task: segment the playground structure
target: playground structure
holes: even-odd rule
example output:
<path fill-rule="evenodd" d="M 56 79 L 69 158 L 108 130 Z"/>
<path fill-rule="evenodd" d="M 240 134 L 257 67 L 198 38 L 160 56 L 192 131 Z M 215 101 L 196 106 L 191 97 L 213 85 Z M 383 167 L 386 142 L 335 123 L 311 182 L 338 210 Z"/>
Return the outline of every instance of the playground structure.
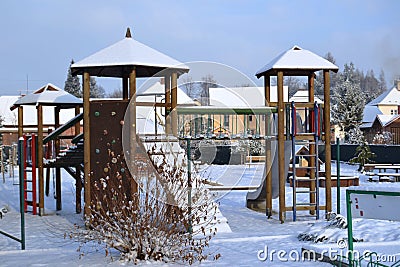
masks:
<path fill-rule="evenodd" d="M 32 176 L 35 180 L 37 168 L 38 190 L 36 193 L 36 182 L 28 179 L 24 179 L 25 210 L 27 204 L 33 207 L 32 213 L 36 214 L 38 207 L 40 215 L 44 215 L 44 200 L 45 192 L 48 196 L 50 180 L 50 168 L 55 168 L 56 194 L 56 209 L 61 210 L 61 168 L 69 168 L 70 164 L 65 164 L 56 166 L 49 164 L 50 160 L 56 157 L 60 152 L 60 142 L 61 138 L 67 138 L 71 139 L 75 136 L 58 136 L 65 131 L 74 125 L 75 134 L 79 134 L 80 128 L 79 121 L 72 120 L 72 123 L 67 123 L 60 127 L 60 113 L 61 109 L 75 108 L 75 114 L 79 114 L 82 104 L 81 100 L 73 96 L 51 84 L 48 84 L 32 93 L 20 98 L 11 108 L 11 110 L 18 108 L 18 138 L 24 138 L 24 154 L 27 156 L 24 158 L 25 164 L 22 170 L 23 177 L 27 178 L 26 172 L 32 172 Z M 26 132 L 24 128 L 26 127 L 23 122 L 24 106 L 31 105 L 36 106 L 37 112 L 37 136 Z M 58 129 L 44 137 L 43 116 L 43 106 L 54 107 L 54 127 Z M 77 178 L 77 185 L 76 196 L 80 198 L 79 182 Z M 45 167 L 47 170 L 46 189 L 45 184 L 44 173 Z M 32 166 L 28 169 L 26 163 L 29 158 Z M 32 195 L 31 201 L 26 198 L 28 193 Z M 57 135 L 58 138 L 53 142 L 49 142 Z M 31 183 L 30 188 L 27 183 Z M 28 150 L 28 142 L 30 145 Z"/>
<path fill-rule="evenodd" d="M 286 215 L 286 211 L 293 211 L 293 219 L 296 220 L 296 212 L 302 210 L 307 210 L 318 218 L 319 214 L 319 210 L 324 210 L 329 213 L 332 209 L 331 196 L 331 173 L 330 114 L 330 71 L 338 72 L 338 67 L 327 60 L 297 46 L 294 47 L 282 53 L 262 68 L 256 74 L 257 78 L 264 77 L 265 99 L 267 105 L 277 108 L 277 122 L 278 156 L 279 160 L 278 164 L 279 174 L 279 221 L 284 222 Z M 285 173 L 285 146 L 284 139 L 291 139 L 294 147 L 297 143 L 305 144 L 309 147 L 310 155 L 309 166 L 306 166 L 309 170 L 310 187 L 309 190 L 296 190 L 296 170 L 293 171 L 293 207 L 286 207 L 285 184 L 286 180 Z M 308 80 L 308 102 L 304 103 L 292 104 L 292 133 L 291 135 L 288 121 L 285 128 L 285 113 L 291 112 L 288 106 L 285 107 L 283 92 L 283 84 L 284 76 L 305 76 Z M 318 145 L 322 141 L 325 145 L 325 178 L 326 182 L 325 193 L 325 205 L 320 207 L 318 193 L 319 195 L 318 182 L 319 176 L 318 163 Z M 324 90 L 324 102 L 318 107 L 314 101 L 314 88 L 315 72 L 323 70 Z M 268 217 L 272 217 L 272 173 L 268 172 L 266 179 L 266 213 Z M 305 122 L 304 132 L 297 132 L 296 121 L 296 108 L 300 107 L 306 109 L 305 113 L 310 114 Z M 276 76 L 277 80 L 278 94 L 278 102 L 273 104 L 270 100 L 270 82 L 271 76 Z M 297 203 L 296 198 L 298 194 L 309 194 L 310 203 Z M 295 166 L 295 156 L 293 147 L 293 167 Z M 271 154 L 268 148 L 266 154 L 267 159 Z M 266 168 L 271 164 L 266 160 Z"/>
<path fill-rule="evenodd" d="M 79 113 L 82 103 L 74 100 L 57 103 L 53 98 L 51 102 L 29 101 L 16 101 L 14 108 L 18 107 L 19 137 L 23 136 L 23 127 L 22 123 L 23 105 L 37 105 L 38 129 L 37 161 L 39 188 L 39 214 L 44 215 L 44 169 L 56 168 L 56 185 L 57 209 L 61 209 L 60 167 L 66 169 L 76 180 L 76 211 L 80 212 L 80 198 L 82 185 L 84 189 L 85 215 L 91 214 L 89 206 L 93 198 L 93 186 L 97 180 L 108 173 L 110 156 L 112 150 L 112 159 L 121 163 L 120 174 L 126 182 L 128 193 L 138 192 L 137 185 L 127 167 L 134 167 L 144 143 L 165 142 L 173 143 L 179 140 L 207 139 L 220 140 L 258 140 L 266 148 L 265 159 L 265 172 L 259 189 L 248 196 L 248 207 L 257 209 L 261 202 L 265 203 L 266 216 L 272 217 L 272 198 L 279 197 L 279 220 L 284 223 L 287 211 L 292 211 L 294 221 L 298 211 L 308 211 L 318 219 L 320 210 L 331 211 L 331 176 L 330 163 L 325 166 L 326 193 L 325 204 L 321 206 L 319 202 L 319 185 L 318 144 L 325 143 L 325 162 L 330 162 L 329 71 L 338 71 L 337 66 L 310 52 L 296 46 L 280 55 L 256 74 L 257 78 L 264 77 L 265 107 L 229 108 L 202 107 L 179 107 L 177 103 L 177 82 L 179 75 L 190 71 L 187 66 L 133 39 L 128 28 L 124 39 L 72 65 L 72 75 L 82 75 L 83 85 L 83 113 Z M 91 76 L 121 78 L 123 95 L 122 100 L 89 100 Z M 143 135 L 138 131 L 137 106 L 164 108 L 164 132 L 153 135 Z M 136 102 L 136 79 L 144 77 L 162 77 L 165 83 L 165 102 Z M 283 88 L 283 76 L 308 76 L 308 103 L 284 103 Z M 288 169 L 289 151 L 294 155 L 296 145 L 307 146 L 309 151 L 308 166 L 296 166 L 296 156 L 293 156 L 293 207 L 286 206 L 285 187 Z M 55 105 L 55 130 L 44 137 L 42 123 L 42 105 Z M 323 70 L 325 103 L 317 105 L 314 101 L 314 86 L 315 72 Z M 75 129 L 71 142 L 75 145 L 65 152 L 60 154 L 59 141 L 63 133 L 71 127 Z M 64 125 L 59 124 L 57 112 L 62 108 L 75 108 L 76 116 Z M 270 76 L 277 76 L 277 85 L 278 97 L 277 102 L 270 102 Z M 122 142 L 122 127 L 128 128 L 129 151 L 123 151 Z M 310 203 L 297 203 L 296 199 L 299 194 L 309 194 Z M 308 190 L 298 190 L 296 186 L 303 179 L 308 179 L 309 186 Z M 255 122 L 255 132 L 248 132 L 246 125 L 251 115 Z M 298 123 L 297 113 L 302 108 L 306 118 L 303 125 Z M 306 169 L 308 177 L 296 177 L 296 169 Z M 55 151 L 49 154 L 49 161 L 43 162 L 45 151 Z M 80 133 L 80 123 L 83 119 L 83 133 Z M 32 95 L 47 91 L 40 89 Z M 223 125 L 228 120 L 230 127 Z M 273 122 L 277 122 L 276 128 Z"/>

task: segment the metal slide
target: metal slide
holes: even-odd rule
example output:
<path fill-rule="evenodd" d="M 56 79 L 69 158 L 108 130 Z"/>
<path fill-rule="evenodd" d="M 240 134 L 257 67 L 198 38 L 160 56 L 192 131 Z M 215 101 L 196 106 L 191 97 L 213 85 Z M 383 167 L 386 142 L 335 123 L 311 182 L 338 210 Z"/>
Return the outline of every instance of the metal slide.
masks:
<path fill-rule="evenodd" d="M 266 207 L 266 181 L 267 171 L 272 171 L 272 198 L 277 198 L 279 195 L 279 174 L 278 159 L 277 150 L 278 144 L 277 146 L 277 141 L 272 141 L 271 147 L 272 147 L 271 152 L 273 159 L 272 165 L 270 170 L 266 170 L 266 168 L 264 168 L 263 178 L 261 183 L 259 187 L 255 191 L 251 191 L 247 193 L 246 200 L 246 206 L 251 209 L 256 210 L 261 210 L 265 211 Z M 291 154 L 291 140 L 286 140 L 284 144 L 285 164 L 286 168 L 285 169 L 285 180 L 287 178 Z"/>

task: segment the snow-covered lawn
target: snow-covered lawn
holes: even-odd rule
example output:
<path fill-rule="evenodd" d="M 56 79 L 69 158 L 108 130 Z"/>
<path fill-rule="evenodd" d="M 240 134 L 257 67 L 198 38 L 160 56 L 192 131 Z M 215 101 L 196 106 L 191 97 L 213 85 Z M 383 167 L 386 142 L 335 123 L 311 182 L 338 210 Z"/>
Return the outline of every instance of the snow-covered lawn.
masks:
<path fill-rule="evenodd" d="M 300 255 L 303 247 L 320 251 L 328 248 L 337 249 L 336 241 L 347 237 L 347 230 L 328 226 L 328 223 L 323 220 L 316 221 L 310 218 L 292 222 L 292 213 L 287 211 L 287 221 L 282 225 L 275 214 L 272 219 L 267 220 L 264 214 L 253 211 L 246 208 L 246 191 L 215 192 L 223 216 L 227 219 L 231 231 L 225 229 L 210 241 L 210 253 L 221 253 L 221 258 L 217 261 L 207 261 L 200 264 L 206 266 L 296 266 L 303 264 L 293 260 L 296 255 Z M 55 201 L 51 193 L 46 199 L 46 216 L 35 216 L 26 213 L 26 250 L 21 252 L 19 243 L 0 234 L 0 266 L 102 266 L 106 265 L 117 266 L 124 264 L 105 256 L 104 250 L 99 246 L 94 244 L 85 247 L 84 254 L 81 258 L 77 243 L 65 236 L 74 229 L 74 224 L 82 225 L 82 215 L 74 213 L 75 203 L 74 180 L 66 173 L 62 173 L 63 210 L 55 212 Z M 353 219 L 354 238 L 363 239 L 364 243 L 356 243 L 355 247 L 395 254 L 400 252 L 400 223 L 380 220 Z M 262 164 L 249 165 L 218 166 L 201 166 L 203 176 L 224 185 L 256 185 L 260 183 L 263 170 Z M 13 179 L 6 175 L 6 183 L 0 182 L 0 208 L 7 205 L 10 209 L 0 221 L 0 230 L 19 236 L 19 223 L 18 186 L 13 184 Z M 306 233 L 325 236 L 325 243 L 314 243 L 310 241 L 298 241 L 298 235 L 302 233 Z M 341 163 L 341 172 L 351 175 L 357 174 L 356 167 Z M 345 215 L 345 188 L 341 188 L 341 214 Z M 360 176 L 360 183 L 372 186 L 388 186 L 375 183 L 368 182 L 366 176 Z M 306 261 L 306 266 L 331 266 L 326 263 Z M 336 211 L 336 188 L 332 188 L 333 210 Z M 287 187 L 287 206 L 291 201 L 291 188 Z M 389 186 L 393 187 L 400 189 L 400 183 L 390 183 Z M 274 209 L 277 210 L 278 200 L 273 201 Z M 323 188 L 321 190 L 321 203 L 324 199 Z M 335 163 L 332 163 L 332 172 L 336 171 Z M 142 265 L 155 264 L 143 261 Z M 386 249 L 389 244 L 391 248 L 390 252 Z M 394 206 L 394 212 L 398 212 L 398 208 Z M 396 260 L 400 260 L 399 254 Z M 159 266 L 165 266 L 159 262 Z"/>

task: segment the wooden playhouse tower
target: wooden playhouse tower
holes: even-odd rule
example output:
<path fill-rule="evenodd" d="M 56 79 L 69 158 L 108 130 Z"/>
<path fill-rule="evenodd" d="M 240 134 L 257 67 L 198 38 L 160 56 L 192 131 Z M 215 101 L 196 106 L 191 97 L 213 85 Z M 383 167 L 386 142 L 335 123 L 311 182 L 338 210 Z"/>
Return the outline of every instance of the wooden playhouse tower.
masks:
<path fill-rule="evenodd" d="M 324 210 L 329 213 L 332 209 L 331 196 L 331 166 L 330 105 L 330 71 L 338 72 L 338 67 L 325 59 L 307 50 L 296 46 L 284 52 L 275 58 L 256 73 L 257 78 L 264 77 L 265 101 L 267 106 L 277 107 L 277 133 L 278 145 L 277 150 L 279 174 L 279 220 L 284 223 L 287 211 L 292 211 L 294 220 L 295 220 L 297 211 L 307 211 L 318 218 L 319 214 L 319 210 Z M 301 143 L 308 146 L 310 153 L 310 164 L 306 167 L 309 171 L 309 176 L 304 178 L 309 179 L 309 189 L 300 191 L 296 187 L 296 175 L 294 170 L 293 174 L 293 202 L 292 206 L 286 206 L 285 186 L 286 182 L 285 171 L 285 140 L 291 140 L 293 144 Z M 300 104 L 296 106 L 284 102 L 284 96 L 283 85 L 285 76 L 305 76 L 308 80 L 308 102 Z M 320 206 L 319 201 L 319 186 L 318 151 L 318 143 L 325 143 L 325 205 Z M 302 108 L 308 110 L 309 115 L 304 124 L 304 131 L 297 133 L 295 127 L 290 128 L 290 112 L 295 112 L 295 108 Z M 322 105 L 316 108 L 314 101 L 314 88 L 315 72 L 322 71 L 323 73 L 324 100 Z M 266 202 L 266 213 L 269 218 L 272 214 L 272 176 L 270 171 L 266 178 L 266 189 L 267 193 Z M 274 103 L 270 102 L 270 79 L 272 75 L 277 77 L 278 102 Z M 305 203 L 296 203 L 297 196 L 303 193 L 309 194 L 309 202 Z M 270 168 L 271 164 L 270 160 L 266 160 L 266 167 Z M 293 154 L 293 167 L 295 164 L 295 157 Z M 267 149 L 267 158 L 270 150 Z M 293 125 L 297 124 L 292 122 Z"/>
<path fill-rule="evenodd" d="M 121 155 L 123 154 L 122 141 L 122 124 L 129 124 L 130 158 L 125 159 L 130 166 L 135 166 L 135 155 L 137 135 L 136 106 L 155 106 L 164 108 L 166 116 L 172 112 L 171 119 L 166 121 L 166 133 L 177 134 L 177 118 L 172 111 L 177 107 L 177 80 L 180 75 L 189 71 L 188 67 L 176 60 L 133 39 L 129 27 L 124 39 L 89 56 L 71 65 L 72 75 L 82 75 L 83 85 L 83 121 L 84 169 L 85 215 L 90 213 L 89 206 L 93 196 L 91 192 L 94 180 L 108 171 L 105 166 L 108 162 L 107 151 L 111 149 Z M 118 78 L 122 79 L 123 96 L 121 100 L 90 100 L 90 80 L 92 76 Z M 147 77 L 161 77 L 165 79 L 165 103 L 140 103 L 136 101 L 136 79 Z M 137 191 L 137 184 L 130 177 L 129 171 L 121 171 L 131 182 L 131 192 Z M 124 115 L 127 110 L 132 121 L 124 121 Z"/>
<path fill-rule="evenodd" d="M 82 103 L 80 99 L 49 83 L 30 94 L 23 96 L 14 103 L 10 110 L 18 109 L 18 138 L 22 138 L 26 133 L 31 140 L 37 140 L 37 144 L 32 144 L 30 153 L 33 163 L 30 169 L 24 167 L 24 174 L 28 171 L 32 172 L 32 179 L 24 179 L 24 184 L 25 206 L 30 205 L 33 209 L 32 211 L 35 215 L 38 207 L 39 211 L 39 215 L 45 215 L 44 197 L 49 193 L 50 168 L 55 168 L 55 183 L 56 209 L 60 211 L 62 206 L 61 195 L 61 168 L 80 168 L 80 162 L 79 158 L 73 162 L 74 157 L 68 156 L 69 160 L 60 165 L 51 165 L 47 160 L 49 155 L 54 148 L 54 154 L 59 154 L 60 150 L 60 142 L 61 138 L 72 139 L 73 136 L 59 135 L 69 129 L 77 136 L 80 132 L 80 125 L 78 120 L 72 120 L 68 122 L 60 129 L 60 112 L 64 109 L 74 109 L 74 114 L 79 116 Z M 36 124 L 32 125 L 33 121 L 28 124 L 24 123 L 24 106 L 35 106 L 37 119 Z M 51 133 L 45 132 L 44 117 L 50 117 L 49 112 L 53 112 L 54 122 L 51 126 L 56 130 Z M 80 209 L 80 200 L 81 188 L 80 177 L 73 176 L 76 178 L 76 207 L 77 213 Z M 45 182 L 45 170 L 46 170 L 47 178 Z M 38 193 L 36 190 L 36 182 L 38 185 Z M 36 168 L 37 174 L 38 181 L 36 181 Z M 35 129 L 32 133 L 31 129 Z"/>

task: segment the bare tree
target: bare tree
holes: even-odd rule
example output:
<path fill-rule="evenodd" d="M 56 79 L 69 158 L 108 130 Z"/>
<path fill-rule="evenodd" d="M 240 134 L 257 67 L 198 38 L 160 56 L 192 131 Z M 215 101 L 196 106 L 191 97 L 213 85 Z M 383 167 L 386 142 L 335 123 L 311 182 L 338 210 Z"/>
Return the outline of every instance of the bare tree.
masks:
<path fill-rule="evenodd" d="M 207 75 L 201 78 L 201 89 L 202 87 L 201 99 L 202 105 L 206 105 L 206 106 L 210 105 L 210 101 L 209 88 L 212 87 L 218 87 L 217 82 L 212 74 L 207 74 Z"/>
<path fill-rule="evenodd" d="M 114 89 L 114 91 L 111 91 L 113 92 L 107 94 L 107 98 L 121 98 L 123 97 L 123 93 L 121 88 L 116 88 L 118 89 Z"/>

